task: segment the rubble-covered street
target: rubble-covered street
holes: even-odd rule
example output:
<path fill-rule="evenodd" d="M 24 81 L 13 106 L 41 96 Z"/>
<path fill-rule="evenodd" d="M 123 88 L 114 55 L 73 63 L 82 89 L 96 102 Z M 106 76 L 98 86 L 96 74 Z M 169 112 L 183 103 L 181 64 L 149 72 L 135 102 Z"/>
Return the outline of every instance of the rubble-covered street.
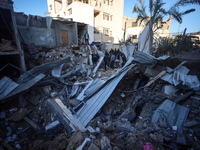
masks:
<path fill-rule="evenodd" d="M 176 61 L 178 67 L 171 69 L 165 64 L 169 58 L 162 60 L 151 59 L 152 56 L 145 60 L 138 58 L 142 54 L 138 52 L 127 62 L 123 68 L 119 68 L 104 70 L 103 62 L 94 77 L 93 72 L 95 66 L 90 66 L 86 53 L 80 51 L 68 49 L 67 47 L 59 47 L 41 53 L 37 59 L 28 59 L 29 63 L 28 65 L 29 71 L 23 74 L 17 79 L 11 82 L 4 78 L 1 79 L 1 127 L 1 147 L 8 149 L 95 149 L 141 149 L 145 147 L 153 147 L 153 149 L 199 149 L 200 124 L 199 111 L 200 103 L 199 80 L 194 80 L 185 82 L 188 77 L 184 78 L 183 76 L 199 77 L 198 75 L 190 74 L 191 70 L 198 72 L 197 68 L 187 68 L 188 63 L 180 63 L 181 61 Z M 172 71 L 175 75 L 179 74 L 179 78 L 173 77 L 173 82 L 177 81 L 178 85 L 165 81 L 168 76 Z M 90 110 L 88 123 L 83 121 L 80 114 Z M 34 80 L 34 76 L 39 76 L 42 72 L 43 76 L 36 81 Z M 8 91 L 11 84 L 17 84 L 13 90 Z M 36 82 L 32 85 L 26 83 L 31 80 Z M 95 104 L 99 99 L 101 103 Z M 86 106 L 92 104 L 91 108 Z M 37 54 L 31 56 L 36 57 Z M 6 92 L 10 92 L 3 96 Z M 173 58 L 174 61 L 178 58 Z"/>

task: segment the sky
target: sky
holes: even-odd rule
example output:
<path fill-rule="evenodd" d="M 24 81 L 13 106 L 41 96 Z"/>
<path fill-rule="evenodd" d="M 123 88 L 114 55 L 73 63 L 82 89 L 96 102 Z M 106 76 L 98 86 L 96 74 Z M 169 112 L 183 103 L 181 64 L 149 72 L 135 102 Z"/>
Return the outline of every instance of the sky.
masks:
<path fill-rule="evenodd" d="M 183 17 L 183 22 L 181 25 L 181 27 L 178 22 L 173 19 L 172 19 L 170 32 L 175 35 L 178 31 L 180 26 L 180 31 L 181 32 L 183 32 L 185 28 L 187 28 L 186 33 L 196 32 L 200 31 L 200 6 L 194 5 L 190 5 L 188 6 L 183 8 L 182 11 L 192 8 L 195 8 L 196 10 L 196 11 L 191 13 L 184 16 Z M 45 12 L 48 12 L 47 4 L 47 0 L 13 0 L 14 4 L 14 11 L 19 12 L 23 12 L 28 15 L 28 14 L 37 15 L 44 17 L 45 16 Z M 134 18 L 138 15 L 133 13 L 132 13 L 134 5 L 137 3 L 138 5 L 138 1 L 134 0 L 124 0 L 124 11 L 123 15 L 129 17 Z M 171 7 L 169 6 L 172 6 L 176 0 L 163 0 L 163 2 L 166 2 L 165 8 L 167 9 Z M 147 7 L 148 9 L 148 1 L 150 0 L 145 0 L 145 4 Z"/>

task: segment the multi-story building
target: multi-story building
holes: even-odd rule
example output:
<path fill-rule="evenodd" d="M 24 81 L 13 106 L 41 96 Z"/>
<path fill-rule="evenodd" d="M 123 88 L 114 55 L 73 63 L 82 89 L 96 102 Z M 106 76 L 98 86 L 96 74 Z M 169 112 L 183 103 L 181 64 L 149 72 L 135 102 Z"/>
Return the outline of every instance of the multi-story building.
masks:
<path fill-rule="evenodd" d="M 99 42 L 105 42 L 118 43 L 123 37 L 122 25 L 123 19 L 123 14 L 124 0 L 47 0 L 48 4 L 48 6 L 49 16 L 54 17 L 72 18 L 73 21 L 80 22 L 84 23 L 88 25 L 87 29 L 79 29 L 82 30 L 88 30 L 88 32 L 90 36 L 90 42 L 94 41 Z"/>
<path fill-rule="evenodd" d="M 138 39 L 140 34 L 144 29 L 146 27 L 145 22 L 142 22 L 140 25 L 140 21 L 136 22 L 137 18 L 136 16 L 136 18 L 132 18 L 126 17 L 124 15 L 123 20 L 123 24 L 124 38 L 125 40 L 129 38 L 130 37 L 132 38 L 132 42 L 138 42 Z M 171 25 L 171 21 L 172 17 L 170 16 L 168 19 L 163 21 L 164 22 L 165 22 L 162 27 L 163 28 L 158 29 L 155 33 L 154 36 L 159 37 L 171 37 L 170 29 Z"/>

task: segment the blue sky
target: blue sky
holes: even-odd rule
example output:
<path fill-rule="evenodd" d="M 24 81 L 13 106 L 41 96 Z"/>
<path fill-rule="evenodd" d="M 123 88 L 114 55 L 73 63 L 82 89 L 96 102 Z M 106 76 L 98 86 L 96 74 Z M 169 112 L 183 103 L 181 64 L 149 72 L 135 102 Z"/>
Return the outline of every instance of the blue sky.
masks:
<path fill-rule="evenodd" d="M 47 5 L 47 0 L 13 0 L 14 4 L 14 10 L 17 12 L 23 12 L 26 14 L 30 14 L 34 15 L 45 16 L 45 12 L 49 11 L 48 10 Z M 195 8 L 196 10 L 196 11 L 186 15 L 183 18 L 183 22 L 180 28 L 180 32 L 182 32 L 186 27 L 187 29 L 186 33 L 195 32 L 200 31 L 200 6 L 194 5 L 190 5 L 181 10 L 185 10 L 191 8 Z M 133 8 L 135 4 L 138 1 L 134 0 L 124 0 L 124 16 L 132 17 L 133 18 L 137 16 L 137 15 L 132 13 Z M 176 33 L 178 32 L 179 24 L 180 23 L 176 22 L 173 18 L 171 26 L 171 34 Z M 176 0 L 162 0 L 167 3 L 165 8 L 172 6 Z M 148 6 L 148 4 L 147 2 L 150 0 L 146 0 L 144 1 L 147 3 L 144 4 Z"/>

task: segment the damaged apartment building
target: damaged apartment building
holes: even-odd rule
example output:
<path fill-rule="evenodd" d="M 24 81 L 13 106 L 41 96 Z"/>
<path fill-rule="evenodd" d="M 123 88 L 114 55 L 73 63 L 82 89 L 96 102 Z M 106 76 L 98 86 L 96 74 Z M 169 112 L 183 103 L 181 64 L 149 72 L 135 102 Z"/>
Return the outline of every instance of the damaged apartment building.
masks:
<path fill-rule="evenodd" d="M 88 32 L 90 36 L 90 43 L 93 41 L 98 42 L 102 42 L 117 43 L 122 39 L 123 35 L 122 28 L 123 12 L 124 4 L 124 0 L 47 0 L 48 6 L 49 16 L 53 17 L 57 17 L 70 18 L 74 20 L 72 21 L 82 22 L 86 24 L 88 24 Z"/>
<path fill-rule="evenodd" d="M 24 59 L 24 52 L 23 52 L 20 40 L 20 36 L 18 31 L 15 17 L 13 9 L 13 2 L 9 0 L 5 3 L 4 1 L 0 1 L 0 45 L 1 43 L 0 52 L 0 63 L 1 73 L 2 71 L 5 72 L 1 75 L 5 74 L 4 75 L 12 76 L 12 74 L 10 71 L 10 69 L 14 69 L 18 74 L 22 72 L 26 71 L 26 69 Z M 15 67 L 13 67 L 14 64 L 16 67 Z M 15 68 L 18 67 L 16 68 L 20 68 L 18 69 Z"/>
<path fill-rule="evenodd" d="M 5 0 L 0 2 L 0 6 L 1 12 L 0 16 L 2 21 L 1 22 L 1 36 L 0 34 L 1 44 L 0 55 L 1 67 L 4 67 L 5 69 L 10 68 L 12 64 L 19 68 L 17 69 L 15 68 L 18 72 L 21 68 L 21 72 L 25 72 L 26 68 L 24 60 L 24 55 L 23 48 L 24 44 L 30 45 L 34 43 L 35 45 L 42 46 L 50 48 L 58 46 L 68 46 L 82 44 L 81 38 L 88 29 L 88 25 L 83 23 L 73 22 L 73 21 L 61 18 L 44 17 L 29 15 L 22 13 L 18 13 L 13 11 L 13 2 L 9 0 Z"/>
<path fill-rule="evenodd" d="M 80 37 L 84 35 L 84 34 L 87 30 L 87 25 L 83 23 L 74 22 L 72 21 L 60 18 L 44 17 L 28 15 L 26 15 L 22 13 L 15 13 L 16 20 L 17 24 L 17 26 L 21 35 L 21 37 L 26 44 L 30 44 L 33 43 L 37 45 L 45 46 L 49 47 L 64 46 L 68 46 L 82 44 L 79 42 L 81 42 L 78 37 Z"/>

